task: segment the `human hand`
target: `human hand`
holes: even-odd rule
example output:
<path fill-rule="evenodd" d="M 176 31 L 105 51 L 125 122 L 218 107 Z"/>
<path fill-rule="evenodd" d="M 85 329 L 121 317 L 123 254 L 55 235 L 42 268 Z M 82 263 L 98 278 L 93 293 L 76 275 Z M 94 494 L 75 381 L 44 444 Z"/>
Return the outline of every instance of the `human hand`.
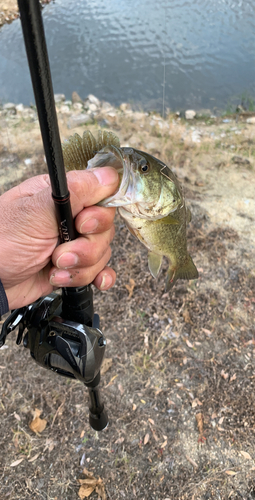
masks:
<path fill-rule="evenodd" d="M 3 194 L 0 198 L 0 278 L 5 289 L 10 309 L 18 308 L 31 303 L 40 297 L 52 292 L 55 287 L 82 286 L 92 283 L 101 290 L 109 289 L 114 284 L 116 277 L 114 270 L 106 265 L 111 255 L 110 244 L 114 235 L 114 228 L 113 224 L 115 209 L 95 206 L 100 200 L 113 194 L 118 186 L 118 174 L 113 168 L 108 167 L 86 171 L 72 171 L 67 173 L 67 178 L 72 210 L 76 229 L 80 235 L 76 240 L 57 245 L 59 235 L 49 177 L 47 174 L 31 178 Z"/>

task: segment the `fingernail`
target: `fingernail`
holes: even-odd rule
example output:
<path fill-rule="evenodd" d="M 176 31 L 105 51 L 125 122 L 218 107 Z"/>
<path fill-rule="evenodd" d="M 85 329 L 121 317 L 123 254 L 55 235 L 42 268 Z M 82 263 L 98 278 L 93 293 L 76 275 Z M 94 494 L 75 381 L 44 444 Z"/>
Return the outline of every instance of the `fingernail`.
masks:
<path fill-rule="evenodd" d="M 97 168 L 93 169 L 93 172 L 96 177 L 101 185 L 109 185 L 114 184 L 118 181 L 119 175 L 118 177 L 118 173 L 114 168 L 110 167 L 106 167 L 102 168 Z"/>
<path fill-rule="evenodd" d="M 76 254 L 69 252 L 65 252 L 57 259 L 56 266 L 59 268 L 67 269 L 75 266 L 78 264 L 78 257 Z"/>
<path fill-rule="evenodd" d="M 56 271 L 51 275 L 50 280 L 51 285 L 56 286 L 65 286 L 70 284 L 73 276 L 67 271 L 63 270 L 59 270 L 61 271 Z"/>
<path fill-rule="evenodd" d="M 90 233 L 94 231 L 98 226 L 99 224 L 98 220 L 94 219 L 95 218 L 92 218 L 88 219 L 82 223 L 80 228 L 79 232 L 83 234 L 86 233 Z"/>
<path fill-rule="evenodd" d="M 113 281 L 111 275 L 107 274 L 105 274 L 104 276 L 103 274 L 102 281 L 100 287 L 101 291 L 102 290 L 108 289 L 111 285 Z"/>

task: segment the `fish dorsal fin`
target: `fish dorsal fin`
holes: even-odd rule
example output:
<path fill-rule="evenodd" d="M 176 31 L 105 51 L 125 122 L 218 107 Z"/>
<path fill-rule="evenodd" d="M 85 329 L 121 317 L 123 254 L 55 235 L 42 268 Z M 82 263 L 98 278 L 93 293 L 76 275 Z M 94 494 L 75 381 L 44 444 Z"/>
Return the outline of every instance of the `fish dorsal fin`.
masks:
<path fill-rule="evenodd" d="M 95 156 L 96 153 L 101 150 L 104 146 L 113 145 L 117 147 L 120 147 L 120 142 L 117 136 L 113 132 L 102 130 L 98 130 L 98 136 L 97 141 L 90 131 L 86 130 L 84 133 L 82 138 L 76 133 L 72 136 L 62 144 L 64 161 L 65 167 L 67 171 L 72 170 L 79 170 L 86 169 L 88 161 Z"/>
<path fill-rule="evenodd" d="M 162 263 L 163 257 L 160 255 L 156 254 L 153 252 L 149 252 L 148 255 L 148 261 L 149 269 L 153 277 L 156 278 L 160 270 Z"/>

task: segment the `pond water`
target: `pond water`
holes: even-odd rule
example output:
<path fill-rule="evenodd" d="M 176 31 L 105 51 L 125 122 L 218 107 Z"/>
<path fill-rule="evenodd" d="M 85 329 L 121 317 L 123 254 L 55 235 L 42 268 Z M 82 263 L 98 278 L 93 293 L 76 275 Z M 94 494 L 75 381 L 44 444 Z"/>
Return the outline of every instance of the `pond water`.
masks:
<path fill-rule="evenodd" d="M 240 103 L 242 99 L 255 98 L 255 19 L 254 0 L 140 0 L 57 0 L 42 9 L 55 93 L 64 93 L 69 100 L 74 89 L 84 98 L 91 93 L 116 105 L 127 101 L 147 109 L 163 110 L 163 105 L 174 110 L 192 108 L 226 109 L 231 103 Z M 34 101 L 20 24 L 18 20 L 0 29 L 0 101 L 29 104 Z"/>

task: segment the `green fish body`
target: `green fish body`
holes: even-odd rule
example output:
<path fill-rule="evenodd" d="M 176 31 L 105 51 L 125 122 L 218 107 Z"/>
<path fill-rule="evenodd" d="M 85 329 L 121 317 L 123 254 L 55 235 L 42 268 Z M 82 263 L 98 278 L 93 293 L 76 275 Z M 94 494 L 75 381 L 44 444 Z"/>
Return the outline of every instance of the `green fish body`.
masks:
<path fill-rule="evenodd" d="M 92 168 L 110 165 L 116 168 L 120 176 L 120 185 L 117 193 L 98 204 L 107 207 L 117 207 L 121 216 L 132 234 L 136 236 L 148 249 L 148 263 L 151 274 L 156 277 L 159 273 L 164 255 L 170 263 L 167 274 L 166 285 L 167 292 L 173 286 L 177 279 L 194 279 L 198 277 L 198 271 L 187 251 L 186 226 L 191 218 L 190 211 L 186 208 L 180 184 L 171 170 L 161 161 L 146 153 L 132 148 L 120 147 L 119 139 L 112 132 L 100 131 L 97 141 L 90 132 L 86 131 L 82 138 L 77 134 L 70 138 L 63 146 L 63 153 L 66 170 Z"/>

